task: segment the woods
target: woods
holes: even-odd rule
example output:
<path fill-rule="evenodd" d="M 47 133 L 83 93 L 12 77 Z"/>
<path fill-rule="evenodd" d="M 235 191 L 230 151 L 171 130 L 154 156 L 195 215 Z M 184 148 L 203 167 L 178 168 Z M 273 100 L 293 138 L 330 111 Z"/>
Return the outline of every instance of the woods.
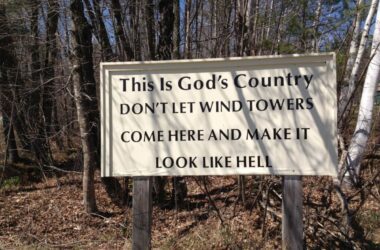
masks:
<path fill-rule="evenodd" d="M 339 178 L 333 181 L 328 177 L 318 177 L 328 188 L 307 180 L 304 189 L 318 191 L 318 204 L 309 200 L 311 193 L 304 195 L 304 209 L 316 212 L 323 210 L 326 216 L 306 220 L 305 236 L 310 244 L 317 246 L 368 246 L 372 239 L 359 224 L 367 199 L 379 203 L 379 106 L 376 99 L 379 94 L 380 52 L 380 4 L 378 0 L 337 1 L 333 0 L 277 0 L 62 0 L 38 0 L 28 1 L 0 0 L 0 142 L 0 186 L 2 190 L 15 177 L 20 186 L 54 181 L 53 186 L 61 187 L 62 174 L 72 174 L 79 178 L 83 205 L 80 209 L 86 214 L 103 214 L 105 196 L 119 209 L 129 212 L 132 201 L 132 179 L 127 177 L 112 177 L 100 178 L 100 123 L 99 62 L 147 61 L 297 54 L 320 52 L 336 52 L 338 97 Z M 172 209 L 178 213 L 186 210 L 193 211 L 199 205 L 191 205 L 194 196 L 203 197 L 208 205 L 207 213 L 216 213 L 215 219 L 223 225 L 219 209 L 229 205 L 235 215 L 236 207 L 248 213 L 262 213 L 258 231 L 262 234 L 262 241 L 268 240 L 266 220 L 278 220 L 280 207 L 275 208 L 282 199 L 279 178 L 274 176 L 235 176 L 220 180 L 213 177 L 152 177 L 152 186 L 140 188 L 152 189 L 155 209 Z M 212 194 L 213 184 L 233 194 L 235 199 L 216 197 L 218 192 Z M 378 204 L 374 210 L 374 232 L 380 228 Z M 325 224 L 333 225 L 335 235 L 324 232 Z M 315 238 L 328 234 L 331 239 L 327 242 Z M 311 76 L 305 75 L 299 80 L 310 84 Z M 313 103 L 309 100 L 302 107 L 309 110 Z M 296 84 L 297 79 L 288 77 L 288 84 Z M 8 190 L 0 192 L 7 203 Z M 345 216 L 347 225 L 338 221 Z M 270 232 L 276 236 L 277 226 Z M 218 186 L 222 182 L 229 183 L 224 187 Z M 125 167 L 133 163 L 125 162 Z M 196 194 L 191 192 L 201 190 Z"/>

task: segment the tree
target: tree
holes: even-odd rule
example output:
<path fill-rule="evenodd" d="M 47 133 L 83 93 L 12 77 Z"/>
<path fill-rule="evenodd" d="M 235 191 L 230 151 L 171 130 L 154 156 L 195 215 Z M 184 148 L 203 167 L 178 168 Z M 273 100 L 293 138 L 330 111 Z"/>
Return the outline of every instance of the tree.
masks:
<path fill-rule="evenodd" d="M 140 36 L 139 23 L 140 25 L 140 1 L 132 0 L 131 0 L 129 4 L 130 17 L 131 27 L 133 32 L 132 33 L 133 47 L 134 59 L 137 61 L 141 61 L 142 57 L 141 45 Z"/>
<path fill-rule="evenodd" d="M 155 28 L 154 8 L 153 0 L 146 0 L 145 7 L 145 19 L 147 34 L 148 45 L 149 53 L 149 59 L 151 60 L 155 60 L 156 58 L 156 38 L 155 31 L 154 26 Z"/>
<path fill-rule="evenodd" d="M 372 59 L 369 65 L 364 84 L 360 103 L 359 110 L 355 131 L 351 140 L 346 161 L 346 169 L 350 175 L 352 183 L 358 183 L 358 179 L 360 172 L 361 164 L 371 130 L 373 114 L 374 96 L 379 79 L 380 71 L 380 6 L 377 6 L 377 12 L 376 21 L 374 29 L 373 40 L 371 54 Z M 345 180 L 348 181 L 347 174 Z"/>
<path fill-rule="evenodd" d="M 102 60 L 105 61 L 109 61 L 113 59 L 114 57 L 111 45 L 109 39 L 105 23 L 104 22 L 102 11 L 99 0 L 93 0 L 93 6 L 89 0 L 83 0 L 86 4 L 86 6 L 89 11 L 89 15 L 91 20 L 94 33 L 95 36 L 98 40 L 101 46 L 102 54 Z"/>
<path fill-rule="evenodd" d="M 55 127 L 53 124 L 53 117 L 52 119 L 53 108 L 56 104 L 53 97 L 54 96 L 55 82 L 54 78 L 55 76 L 55 72 L 54 67 L 56 62 L 57 52 L 56 31 L 57 33 L 59 13 L 58 11 L 59 7 L 57 1 L 49 0 L 48 2 L 49 6 L 48 9 L 46 33 L 46 46 L 44 62 L 43 71 L 43 78 L 45 83 L 42 92 L 42 100 L 43 114 L 45 122 L 45 130 L 47 135 L 52 136 L 54 132 Z"/>
<path fill-rule="evenodd" d="M 180 59 L 180 4 L 179 0 L 174 0 L 173 5 L 173 12 L 174 16 L 173 25 L 173 50 L 172 55 L 173 59 Z M 176 208 L 177 206 L 183 202 L 187 195 L 187 188 L 186 183 L 184 177 L 173 177 L 173 182 L 172 199 L 174 200 Z"/>
<path fill-rule="evenodd" d="M 191 22 L 190 17 L 192 2 L 192 0 L 186 0 L 185 5 L 185 19 L 184 23 L 185 27 L 185 39 L 184 50 L 185 58 L 191 58 Z"/>
<path fill-rule="evenodd" d="M 31 77 L 28 83 L 32 85 L 33 89 L 29 93 L 25 101 L 27 103 L 24 107 L 28 126 L 25 127 L 30 144 L 36 158 L 40 166 L 48 165 L 52 165 L 52 158 L 45 124 L 47 120 L 46 118 L 50 120 L 51 115 L 47 113 L 45 117 L 44 111 L 48 112 L 48 108 L 43 106 L 48 101 L 41 99 L 46 96 L 43 90 L 49 88 L 52 83 L 48 82 L 45 89 L 44 79 L 45 81 L 44 74 L 48 70 L 44 70 L 42 50 L 43 50 L 42 33 L 39 28 L 40 21 L 40 12 L 41 2 L 38 0 L 34 0 L 27 3 L 31 10 L 30 25 L 30 32 L 31 38 L 30 45 L 31 59 L 28 63 L 31 69 Z M 48 52 L 52 52 L 52 48 L 51 50 Z"/>
<path fill-rule="evenodd" d="M 14 124 L 16 121 L 16 103 L 17 98 L 15 89 L 21 79 L 18 79 L 20 75 L 16 69 L 18 64 L 17 60 L 14 54 L 14 43 L 9 31 L 8 22 L 6 15 L 5 4 L 0 2 L 0 16 L 1 28 L 5 34 L 0 37 L 0 111 L 2 118 L 3 130 L 5 141 L 5 155 L 4 164 L 17 162 L 19 160 L 19 156 L 15 137 Z"/>
<path fill-rule="evenodd" d="M 121 10 L 122 10 L 119 0 L 112 0 L 112 8 L 115 18 L 116 22 L 116 26 L 115 28 L 118 41 L 119 44 L 124 54 L 121 58 L 124 60 L 133 60 L 134 58 L 134 53 L 131 47 L 130 43 L 125 34 L 123 26 Z"/>
<path fill-rule="evenodd" d="M 10 0 L 1 2 L 0 63 L 0 103 L 6 149 L 6 162 L 16 161 L 26 153 L 41 166 L 52 164 L 56 151 L 55 144 L 65 139 L 68 143 L 59 146 L 60 153 L 83 152 L 84 166 L 84 191 L 90 205 L 89 211 L 96 209 L 93 188 L 93 172 L 98 163 L 99 126 L 98 99 L 96 93 L 97 65 L 100 61 L 165 60 L 185 58 L 198 58 L 297 53 L 309 51 L 339 51 L 339 55 L 348 55 L 348 60 L 342 68 L 346 68 L 340 97 L 339 116 L 353 116 L 354 112 L 347 112 L 348 108 L 354 108 L 360 93 L 359 75 L 364 75 L 363 65 L 371 35 L 371 22 L 378 0 L 364 1 L 355 1 L 263 0 L 240 0 L 236 1 L 214 0 L 112 0 L 108 1 L 102 0 L 43 0 L 21 1 Z M 120 180 L 113 178 L 102 178 L 109 196 L 116 202 L 120 203 L 121 189 Z M 184 178 L 173 178 L 172 198 L 179 201 L 185 193 L 186 182 Z M 165 178 L 155 178 L 156 193 L 164 195 Z M 341 132 L 347 132 L 346 123 L 340 122 Z M 365 23 L 360 20 L 369 9 Z M 350 145 L 351 158 L 356 154 Z M 78 145 L 77 134 L 82 141 Z M 240 184 L 244 190 L 244 178 Z M 361 110 L 361 120 L 365 116 Z M 353 22 L 354 28 L 349 28 Z"/>
<path fill-rule="evenodd" d="M 82 144 L 83 160 L 83 199 L 86 213 L 93 213 L 97 211 L 94 184 L 94 171 L 99 162 L 97 147 L 97 139 L 99 122 L 98 103 L 96 95 L 96 87 L 93 68 L 92 47 L 92 30 L 84 15 L 84 8 L 81 0 L 71 0 L 70 8 L 72 13 L 73 25 L 72 36 L 73 50 L 71 54 L 71 58 L 73 70 L 73 80 L 76 106 Z"/>
<path fill-rule="evenodd" d="M 347 65 L 348 68 L 346 72 L 348 76 L 344 77 L 348 84 L 347 88 L 344 88 L 340 96 L 340 100 L 338 108 L 338 118 L 342 121 L 344 120 L 343 115 L 350 101 L 355 89 L 358 78 L 359 70 L 361 64 L 365 49 L 368 38 L 368 34 L 371 24 L 373 16 L 377 6 L 378 0 L 372 0 L 368 14 L 364 25 L 356 58 L 353 65 L 351 65 L 353 59 L 349 58 Z M 355 53 L 354 48 L 350 49 L 350 58 L 352 57 L 351 53 Z M 360 20 L 360 15 L 356 18 Z M 350 67 L 352 66 L 352 72 Z M 356 44 L 351 45 L 355 46 Z M 356 35 L 354 32 L 354 36 Z M 355 39 L 355 37 L 352 38 Z"/>
<path fill-rule="evenodd" d="M 353 68 L 359 45 L 360 26 L 363 8 L 362 7 L 362 0 L 357 1 L 356 11 L 355 22 L 354 22 L 350 45 L 349 49 L 347 62 L 346 65 L 345 72 L 351 72 Z M 344 82 L 348 82 L 350 74 L 345 74 L 345 77 Z"/>

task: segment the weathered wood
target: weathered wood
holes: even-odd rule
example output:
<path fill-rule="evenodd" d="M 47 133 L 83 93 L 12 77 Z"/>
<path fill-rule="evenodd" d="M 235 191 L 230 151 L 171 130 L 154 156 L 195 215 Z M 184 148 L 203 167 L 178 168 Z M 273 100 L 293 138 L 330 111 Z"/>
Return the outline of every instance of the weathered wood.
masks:
<path fill-rule="evenodd" d="M 151 248 L 151 236 L 152 214 L 152 177 L 134 177 L 133 180 L 133 225 L 132 248 L 134 250 L 143 250 Z"/>
<path fill-rule="evenodd" d="M 303 202 L 302 181 L 300 176 L 283 176 L 283 192 L 282 211 L 283 215 L 282 220 L 282 248 L 284 249 L 299 250 L 297 249 L 303 250 L 303 233 L 302 206 Z"/>

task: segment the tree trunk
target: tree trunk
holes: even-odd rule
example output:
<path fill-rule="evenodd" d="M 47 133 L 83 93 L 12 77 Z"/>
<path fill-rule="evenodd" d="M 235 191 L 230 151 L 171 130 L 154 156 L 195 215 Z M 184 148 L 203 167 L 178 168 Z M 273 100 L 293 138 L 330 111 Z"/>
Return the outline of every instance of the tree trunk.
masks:
<path fill-rule="evenodd" d="M 245 47 L 244 54 L 248 56 L 252 55 L 254 52 L 254 50 L 257 34 L 256 32 L 258 19 L 257 18 L 257 13 L 259 1 L 255 0 L 247 0 L 246 4 L 245 17 L 245 25 L 246 31 L 244 35 L 244 39 Z"/>
<path fill-rule="evenodd" d="M 211 21 L 211 30 L 210 35 L 211 33 L 210 41 L 210 45 L 211 57 L 216 57 L 217 45 L 217 34 L 218 36 L 217 27 L 217 13 L 216 15 L 217 9 L 217 5 L 216 1 L 218 0 L 212 0 L 211 5 L 210 17 Z"/>
<path fill-rule="evenodd" d="M 345 70 L 346 73 L 351 72 L 354 65 L 355 60 L 358 49 L 359 43 L 360 25 L 362 13 L 362 0 L 358 0 L 356 8 L 356 14 L 354 26 L 353 28 L 348 57 Z M 349 79 L 350 74 L 345 74 L 344 82 L 346 83 L 350 80 Z"/>
<path fill-rule="evenodd" d="M 179 0 L 174 0 L 173 9 L 174 16 L 173 25 L 173 54 L 172 58 L 175 59 L 180 59 L 179 48 L 180 50 L 180 15 L 179 4 L 180 6 Z M 173 183 L 172 198 L 174 201 L 176 209 L 181 204 L 182 204 L 184 200 L 187 195 L 187 188 L 186 183 L 184 177 L 173 177 Z"/>
<path fill-rule="evenodd" d="M 173 47 L 173 39 L 172 41 L 173 33 L 174 20 L 173 5 L 173 0 L 159 0 L 159 14 L 160 12 L 159 28 L 160 32 L 157 50 L 157 54 L 161 60 L 170 60 L 172 55 Z M 166 181 L 165 177 L 153 177 L 153 184 L 154 192 L 157 198 L 159 203 L 163 202 L 165 195 L 165 189 L 164 189 Z"/>
<path fill-rule="evenodd" d="M 378 6 L 375 26 L 374 31 L 371 55 L 373 57 L 369 65 L 363 88 L 356 127 L 353 137 L 350 143 L 346 162 L 347 166 L 346 170 L 350 174 L 352 183 L 358 183 L 361 164 L 371 129 L 374 100 L 375 91 L 379 80 L 380 68 L 380 47 L 379 49 L 380 41 L 380 6 Z M 345 176 L 345 181 L 349 180 L 347 173 Z"/>
<path fill-rule="evenodd" d="M 184 48 L 185 54 L 185 58 L 191 58 L 191 23 L 190 16 L 191 10 L 192 0 L 186 0 L 185 7 L 185 50 Z"/>
<path fill-rule="evenodd" d="M 45 85 L 44 83 L 42 94 L 42 104 L 43 114 L 45 122 L 45 127 L 43 131 L 45 135 L 50 136 L 54 135 L 56 126 L 54 123 L 52 118 L 53 108 L 56 104 L 55 103 L 54 92 L 55 82 L 54 78 L 55 74 L 55 70 L 54 70 L 57 52 L 56 35 L 58 23 L 59 12 L 59 7 L 57 1 L 49 0 L 49 6 L 46 33 L 46 50 L 44 66 L 43 72 Z"/>
<path fill-rule="evenodd" d="M 119 0 L 112 0 L 112 7 L 116 21 L 116 34 L 123 49 L 125 56 L 126 57 L 121 60 L 127 59 L 125 60 L 133 60 L 134 58 L 134 54 L 132 50 L 131 46 L 126 36 L 123 28 L 121 10 L 121 6 Z"/>
<path fill-rule="evenodd" d="M 89 0 L 85 0 L 86 5 L 89 10 L 90 14 L 90 19 L 92 20 L 93 34 L 97 37 L 99 41 L 101 46 L 102 56 L 102 60 L 107 61 L 111 61 L 114 56 L 110 43 L 109 39 L 103 18 L 102 12 L 99 0 L 93 0 L 94 8 L 93 10 Z M 103 177 L 101 180 L 109 197 L 115 205 L 120 206 L 124 204 L 127 199 L 123 196 L 128 193 L 128 189 L 123 189 L 118 179 L 113 177 Z M 96 140 L 99 142 L 99 139 Z M 99 135 L 96 136 L 99 137 Z"/>
<path fill-rule="evenodd" d="M 197 9 L 196 17 L 197 19 L 197 26 L 195 34 L 196 34 L 195 41 L 196 41 L 195 56 L 196 58 L 200 58 L 202 53 L 201 50 L 201 44 L 200 40 L 202 37 L 203 32 L 204 28 L 204 21 L 203 23 L 204 17 L 204 1 L 200 1 L 198 0 L 196 1 Z M 186 16 L 184 19 L 185 25 L 186 23 Z M 198 17 L 199 19 L 199 25 L 198 22 Z M 200 9 L 200 11 L 197 10 Z"/>
<path fill-rule="evenodd" d="M 90 0 L 83 0 L 84 3 L 86 7 L 88 15 L 91 21 L 91 24 L 94 32 L 93 33 L 95 37 L 101 45 L 101 43 L 99 35 L 99 23 L 96 16 L 95 15 L 95 11 L 92 4 L 91 4 Z M 92 0 L 93 4 L 95 5 L 95 0 Z"/>
<path fill-rule="evenodd" d="M 244 49 L 244 45 L 243 41 L 244 41 L 245 21 L 245 12 L 246 8 L 245 7 L 244 0 L 238 0 L 236 3 L 236 14 L 235 18 L 236 18 L 235 22 L 236 38 L 236 56 L 241 56 L 243 53 Z"/>
<path fill-rule="evenodd" d="M 280 53 L 280 49 L 281 37 L 281 31 L 283 19 L 285 9 L 285 5 L 284 0 L 281 0 L 280 10 L 277 23 L 276 26 L 276 30 L 274 34 L 271 51 L 271 54 L 276 54 L 276 55 Z"/>
<path fill-rule="evenodd" d="M 145 13 L 146 26 L 149 51 L 149 55 L 151 60 L 155 60 L 156 58 L 156 48 L 155 27 L 155 26 L 154 5 L 153 0 L 146 0 Z"/>
<path fill-rule="evenodd" d="M 372 0 L 369 12 L 365 22 L 361 37 L 358 51 L 352 70 L 349 77 L 348 84 L 347 88 L 344 88 L 340 95 L 340 99 L 338 109 L 338 117 L 340 124 L 344 123 L 345 118 L 344 117 L 344 113 L 346 113 L 347 107 L 356 87 L 357 78 L 364 53 L 368 38 L 368 34 L 371 24 L 373 16 L 377 6 L 378 0 Z"/>
<path fill-rule="evenodd" d="M 312 47 L 312 51 L 315 52 L 319 52 L 319 44 L 318 40 L 319 40 L 318 34 L 318 30 L 320 21 L 320 17 L 322 8 L 322 0 L 318 0 L 317 5 L 317 7 L 315 17 L 313 23 L 313 34 Z M 360 1 L 362 0 L 358 0 Z"/>
<path fill-rule="evenodd" d="M 266 0 L 270 2 L 268 5 L 270 6 L 269 8 L 268 17 L 267 15 L 268 20 L 268 24 L 267 25 L 265 35 L 265 39 L 263 40 L 269 40 L 272 21 L 271 23 L 272 19 L 273 13 L 273 2 L 275 1 L 271 0 Z"/>
<path fill-rule="evenodd" d="M 33 89 L 30 94 L 28 100 L 30 105 L 28 111 L 29 126 L 28 135 L 30 137 L 31 145 L 37 160 L 40 165 L 51 165 L 52 163 L 49 144 L 45 128 L 46 122 L 43 111 L 41 108 L 42 104 L 42 94 L 44 87 L 43 66 L 40 53 L 41 49 L 41 45 L 39 33 L 39 24 L 40 20 L 39 18 L 40 0 L 34 0 L 29 4 L 32 9 L 31 25 L 32 37 L 33 35 L 31 50 L 31 56 L 32 60 L 31 65 L 32 73 L 31 71 Z"/>
<path fill-rule="evenodd" d="M 14 123 L 13 117 L 8 117 L 8 115 L 4 112 L 2 112 L 2 122 L 5 141 L 5 158 L 4 162 L 1 163 L 5 165 L 8 163 L 12 164 L 18 161 L 19 161 L 19 157 L 17 147 L 14 131 L 13 126 L 13 121 Z M 11 113 L 12 116 L 13 112 L 13 107 Z"/>
<path fill-rule="evenodd" d="M 173 9 L 174 15 L 173 34 L 173 59 L 180 59 L 180 5 L 179 0 L 174 0 Z"/>
<path fill-rule="evenodd" d="M 92 213 L 97 211 L 95 196 L 94 181 L 94 170 L 99 162 L 97 148 L 97 136 L 99 120 L 98 105 L 96 95 L 96 86 L 94 77 L 92 53 L 92 34 L 91 27 L 88 23 L 84 15 L 84 9 L 81 0 L 71 0 L 70 8 L 72 13 L 73 25 L 73 37 L 72 41 L 74 50 L 71 56 L 71 60 L 73 67 L 73 77 L 75 101 L 81 137 L 83 156 L 83 199 L 86 213 Z"/>
<path fill-rule="evenodd" d="M 249 13 L 251 12 L 247 10 L 247 4 L 249 3 L 244 0 L 238 0 L 237 3 L 236 29 L 237 37 L 237 48 L 236 55 L 239 56 L 243 56 L 245 49 L 246 45 L 247 47 L 245 36 L 247 29 L 249 26 L 249 20 L 245 20 L 248 16 L 247 12 Z M 239 199 L 241 198 L 244 205 L 246 199 L 245 198 L 245 176 L 241 175 L 238 176 L 238 181 Z M 251 4 L 251 1 L 248 2 Z"/>
<path fill-rule="evenodd" d="M 253 25 L 251 20 L 250 25 L 253 27 L 251 27 L 248 32 L 249 34 L 252 33 L 254 34 L 250 36 L 248 36 L 249 41 L 248 41 L 250 49 L 247 53 L 249 55 L 256 55 L 257 53 L 257 45 L 259 41 L 260 37 L 259 22 L 263 22 L 264 21 L 259 19 L 260 13 L 260 0 L 256 0 L 254 6 L 254 12 Z M 253 11 L 250 12 L 253 13 Z"/>
<path fill-rule="evenodd" d="M 171 59 L 171 54 L 173 46 L 172 36 L 173 36 L 174 17 L 173 8 L 173 1 L 175 0 L 160 0 L 159 5 L 160 18 L 159 25 L 160 31 L 158 47 L 158 52 L 159 58 L 163 60 L 167 60 Z"/>
<path fill-rule="evenodd" d="M 256 48 L 257 52 L 256 54 L 260 56 L 262 52 L 263 46 L 263 44 L 266 38 L 265 36 L 265 32 L 268 27 L 265 26 L 270 24 L 270 17 L 268 17 L 269 9 L 269 1 L 267 0 L 265 3 L 265 5 L 264 10 L 265 8 L 264 17 L 266 17 L 262 20 L 261 21 L 261 26 L 260 39 L 258 39 L 258 45 L 259 45 L 257 49 Z M 259 14 L 260 13 L 256 14 L 259 15 Z"/>
<path fill-rule="evenodd" d="M 100 43 L 102 51 L 102 59 L 105 61 L 111 61 L 114 57 L 111 45 L 109 39 L 108 35 L 103 18 L 101 7 L 99 1 L 100 0 L 93 0 L 94 2 L 94 6 L 96 19 L 98 24 L 99 36 Z"/>
<path fill-rule="evenodd" d="M 2 116 L 3 126 L 3 130 L 5 141 L 6 151 L 6 158 L 8 158 L 8 162 L 13 163 L 18 161 L 19 159 L 18 151 L 14 131 L 14 126 L 16 115 L 16 100 L 18 99 L 15 94 L 16 90 L 14 85 L 20 81 L 17 81 L 19 74 L 17 68 L 18 64 L 17 59 L 14 53 L 14 49 L 13 40 L 9 33 L 8 21 L 6 15 L 3 1 L 0 5 L 0 23 L 3 34 L 0 37 L 0 113 Z"/>
<path fill-rule="evenodd" d="M 134 0 L 130 0 L 129 6 L 131 25 L 133 33 L 132 35 L 133 45 L 134 50 L 133 51 L 134 55 L 134 59 L 137 61 L 141 61 L 141 48 L 140 33 L 139 28 L 140 10 L 139 6 L 140 8 L 139 2 L 141 1 Z"/>

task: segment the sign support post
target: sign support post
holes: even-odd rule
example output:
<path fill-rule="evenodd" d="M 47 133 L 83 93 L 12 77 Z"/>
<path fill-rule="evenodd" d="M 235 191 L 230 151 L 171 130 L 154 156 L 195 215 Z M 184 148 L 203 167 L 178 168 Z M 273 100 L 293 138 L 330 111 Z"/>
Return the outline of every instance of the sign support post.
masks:
<path fill-rule="evenodd" d="M 302 216 L 303 198 L 302 183 L 301 176 L 283 176 L 283 183 L 282 206 L 282 249 L 289 250 L 303 250 L 303 223 Z"/>
<path fill-rule="evenodd" d="M 152 215 L 152 177 L 133 177 L 133 201 L 132 205 L 133 215 L 133 221 L 132 244 L 132 250 L 140 250 L 151 249 L 151 237 Z"/>

